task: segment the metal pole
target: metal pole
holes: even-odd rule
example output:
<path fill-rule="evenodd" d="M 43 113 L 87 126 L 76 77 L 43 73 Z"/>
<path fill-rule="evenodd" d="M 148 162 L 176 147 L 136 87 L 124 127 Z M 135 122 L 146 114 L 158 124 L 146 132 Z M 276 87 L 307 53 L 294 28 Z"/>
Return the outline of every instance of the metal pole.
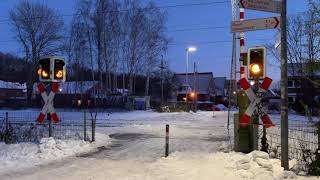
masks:
<path fill-rule="evenodd" d="M 186 49 L 186 88 L 187 86 L 186 93 L 186 102 L 187 104 L 188 96 L 188 85 L 189 87 L 188 80 L 188 49 Z"/>
<path fill-rule="evenodd" d="M 245 51 L 245 47 L 244 32 L 241 32 L 240 35 L 240 79 L 245 78 L 245 72 L 244 61 Z M 240 21 L 244 21 L 245 15 L 244 17 L 245 12 L 244 8 L 240 8 Z"/>
<path fill-rule="evenodd" d="M 252 151 L 250 139 L 252 134 L 250 132 L 250 128 L 239 126 L 238 132 L 239 142 L 239 151 L 245 153 Z M 238 92 L 238 101 L 239 113 L 239 117 L 238 119 L 239 121 L 245 112 L 248 105 L 248 99 L 245 93 L 245 91 L 240 88 Z M 245 70 L 244 63 L 245 49 L 244 32 L 241 32 L 240 35 L 240 79 L 245 78 Z M 245 10 L 241 7 L 239 10 L 240 21 L 244 21 L 244 17 Z"/>
<path fill-rule="evenodd" d="M 288 92 L 287 87 L 288 89 L 287 68 L 287 29 L 286 25 L 287 7 L 287 0 L 282 0 L 281 15 L 281 68 L 281 165 L 285 170 L 289 170 L 288 151 Z"/>
<path fill-rule="evenodd" d="M 52 128 L 51 115 L 50 113 L 47 113 L 47 118 L 49 126 L 49 137 L 52 137 Z"/>
<path fill-rule="evenodd" d="M 95 120 L 93 117 L 91 120 L 92 125 L 91 123 L 92 131 L 92 142 L 96 141 L 95 140 Z"/>
<path fill-rule="evenodd" d="M 84 118 L 83 116 L 84 120 L 84 125 L 83 123 L 84 129 L 84 141 L 88 140 L 86 139 L 87 135 L 86 124 L 86 111 L 84 111 Z"/>
<path fill-rule="evenodd" d="M 230 145 L 231 148 L 230 126 L 230 120 L 231 116 L 230 112 L 232 105 L 233 99 L 235 95 L 235 94 L 232 93 L 237 89 L 236 86 L 235 84 L 234 86 L 234 82 L 236 82 L 236 33 L 233 33 L 232 42 L 232 57 L 231 64 L 230 75 L 229 92 L 228 107 L 228 121 L 227 128 Z M 236 14 L 237 10 L 236 6 L 237 2 L 236 0 L 231 0 L 232 10 L 232 20 L 235 21 L 236 21 Z"/>
<path fill-rule="evenodd" d="M 268 154 L 268 147 L 266 133 L 266 128 L 267 127 L 263 126 L 263 135 L 261 139 L 261 151 L 267 152 Z"/>
<path fill-rule="evenodd" d="M 194 67 L 193 82 L 193 91 L 194 95 L 193 100 L 194 112 L 196 112 L 197 111 L 196 106 L 196 100 L 197 96 L 196 89 L 196 78 L 195 80 L 196 76 L 196 62 L 194 62 Z"/>
<path fill-rule="evenodd" d="M 319 121 L 317 125 L 317 129 L 318 133 L 317 131 L 318 141 L 318 147 L 317 152 L 320 153 L 320 123 Z"/>
<path fill-rule="evenodd" d="M 163 68 L 164 70 L 163 61 L 163 56 L 162 54 L 161 64 L 161 68 L 160 66 L 161 70 L 161 104 L 163 104 L 163 98 L 164 100 L 163 91 Z"/>
<path fill-rule="evenodd" d="M 6 112 L 5 123 L 6 127 L 5 125 L 6 130 L 5 128 L 6 131 L 5 132 L 5 142 L 6 144 L 9 143 L 9 125 L 8 112 Z"/>
<path fill-rule="evenodd" d="M 240 79 L 245 78 L 245 70 L 244 63 L 245 49 L 244 32 L 241 32 L 240 35 Z M 247 107 L 247 102 L 248 100 L 245 94 L 244 90 L 241 90 L 240 88 L 238 95 L 239 99 L 238 103 L 239 109 L 239 119 L 241 119 L 242 115 L 243 115 Z M 244 21 L 244 8 L 240 8 L 239 13 L 240 11 L 240 21 Z"/>
<path fill-rule="evenodd" d="M 166 127 L 166 131 L 165 142 L 165 157 L 168 157 L 169 153 L 169 126 L 167 123 Z"/>
<path fill-rule="evenodd" d="M 258 150 L 259 140 L 259 125 L 258 127 L 259 121 L 259 117 L 257 113 L 252 116 L 251 121 L 253 125 L 253 129 L 252 136 L 251 136 L 253 139 L 253 150 Z M 258 92 L 260 83 L 259 80 L 259 78 L 255 78 L 254 81 L 255 82 L 254 89 L 255 92 Z"/>

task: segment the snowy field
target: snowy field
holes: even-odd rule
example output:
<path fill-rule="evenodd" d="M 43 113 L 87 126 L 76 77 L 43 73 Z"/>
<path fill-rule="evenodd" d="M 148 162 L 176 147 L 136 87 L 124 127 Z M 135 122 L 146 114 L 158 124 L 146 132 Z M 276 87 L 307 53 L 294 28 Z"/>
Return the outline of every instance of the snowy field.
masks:
<path fill-rule="evenodd" d="M 311 177 L 297 176 L 290 172 L 284 172 L 280 165 L 280 161 L 276 159 L 269 159 L 268 155 L 260 152 L 254 152 L 246 155 L 240 153 L 230 152 L 230 143 L 227 128 L 227 112 L 215 112 L 215 117 L 212 116 L 212 112 L 184 113 L 158 113 L 150 111 L 134 111 L 132 112 L 110 113 L 99 113 L 98 117 L 99 121 L 105 121 L 114 122 L 121 121 L 123 125 L 116 127 L 98 127 L 97 132 L 97 142 L 93 143 L 71 140 L 65 140 L 43 139 L 40 144 L 25 143 L 10 145 L 0 144 L 0 179 L 20 179 L 41 180 L 46 179 L 67 180 L 96 180 L 176 180 L 249 179 L 283 179 L 287 178 L 304 179 L 318 179 Z M 165 124 L 170 124 L 170 154 L 168 158 L 164 158 L 165 136 Z M 68 116 L 81 121 L 83 114 L 79 112 L 62 112 L 63 116 Z M 231 127 L 231 138 L 233 135 Z"/>

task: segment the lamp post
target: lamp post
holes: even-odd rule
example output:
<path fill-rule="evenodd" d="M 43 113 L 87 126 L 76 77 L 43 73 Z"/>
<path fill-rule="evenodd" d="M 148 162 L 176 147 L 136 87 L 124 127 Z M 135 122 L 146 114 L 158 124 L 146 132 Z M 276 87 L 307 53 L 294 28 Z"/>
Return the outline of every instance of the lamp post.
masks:
<path fill-rule="evenodd" d="M 195 47 L 190 47 L 186 48 L 186 85 L 189 85 L 188 78 L 188 66 L 189 56 L 189 52 L 191 53 L 197 51 L 197 48 Z M 188 99 L 188 89 L 186 89 L 186 103 Z"/>

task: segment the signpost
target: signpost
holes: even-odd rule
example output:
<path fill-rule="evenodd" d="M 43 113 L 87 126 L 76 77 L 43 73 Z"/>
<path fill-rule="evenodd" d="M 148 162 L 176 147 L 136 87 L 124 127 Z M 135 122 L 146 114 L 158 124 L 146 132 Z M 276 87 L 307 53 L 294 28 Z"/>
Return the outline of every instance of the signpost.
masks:
<path fill-rule="evenodd" d="M 280 1 L 266 0 L 240 0 L 239 4 L 240 6 L 240 8 L 249 9 L 253 10 L 262 11 L 276 13 L 280 13 L 281 11 L 281 3 Z"/>
<path fill-rule="evenodd" d="M 278 28 L 280 23 L 279 17 L 270 17 L 272 18 L 267 18 L 253 19 L 241 21 L 233 21 L 231 25 L 231 32 L 239 32 L 254 31 L 259 30 L 274 29 Z"/>
<path fill-rule="evenodd" d="M 277 1 L 271 0 L 239 0 L 240 12 L 240 21 L 233 21 L 231 25 L 231 33 L 240 32 L 240 39 L 240 44 L 244 44 L 243 39 L 241 36 L 242 32 L 270 29 L 274 29 L 278 27 L 281 19 L 281 77 L 281 165 L 285 170 L 289 170 L 288 155 L 288 110 L 287 73 L 287 46 L 286 41 L 287 37 L 286 30 L 287 6 L 287 0 L 281 0 Z M 257 19 L 244 20 L 244 9 L 249 9 L 253 10 L 269 12 L 281 14 L 281 18 L 277 17 Z M 239 114 L 244 110 L 240 105 L 243 104 L 243 99 L 239 98 Z M 243 77 L 243 74 L 241 74 L 241 80 L 246 81 Z M 240 73 L 245 68 L 241 66 Z M 246 84 L 245 88 L 249 89 L 249 87 Z M 239 64 L 242 64 L 241 60 Z"/>

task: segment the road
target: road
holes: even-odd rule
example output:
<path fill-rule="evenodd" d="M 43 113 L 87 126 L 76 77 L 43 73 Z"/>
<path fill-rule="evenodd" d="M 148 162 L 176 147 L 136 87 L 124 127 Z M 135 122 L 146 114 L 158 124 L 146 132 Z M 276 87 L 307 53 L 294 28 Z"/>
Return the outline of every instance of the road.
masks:
<path fill-rule="evenodd" d="M 77 179 L 89 180 L 98 179 L 155 179 L 155 177 L 161 177 L 158 179 L 166 179 L 164 174 L 159 171 L 156 163 L 163 160 L 165 142 L 164 133 L 165 124 L 170 124 L 170 155 L 179 152 L 186 152 L 190 154 L 216 152 L 220 150 L 224 150 L 225 145 L 229 143 L 226 131 L 226 118 L 225 114 L 220 114 L 213 118 L 211 113 L 197 113 L 199 114 L 189 113 L 176 113 L 171 115 L 152 118 L 136 121 L 134 126 L 104 129 L 98 129 L 102 132 L 108 132 L 113 141 L 108 147 L 100 147 L 98 151 L 92 153 L 84 154 L 48 164 L 17 171 L 8 172 L 0 175 L 1 179 L 16 179 L 31 180 L 42 179 L 62 180 L 66 179 L 70 180 Z"/>

